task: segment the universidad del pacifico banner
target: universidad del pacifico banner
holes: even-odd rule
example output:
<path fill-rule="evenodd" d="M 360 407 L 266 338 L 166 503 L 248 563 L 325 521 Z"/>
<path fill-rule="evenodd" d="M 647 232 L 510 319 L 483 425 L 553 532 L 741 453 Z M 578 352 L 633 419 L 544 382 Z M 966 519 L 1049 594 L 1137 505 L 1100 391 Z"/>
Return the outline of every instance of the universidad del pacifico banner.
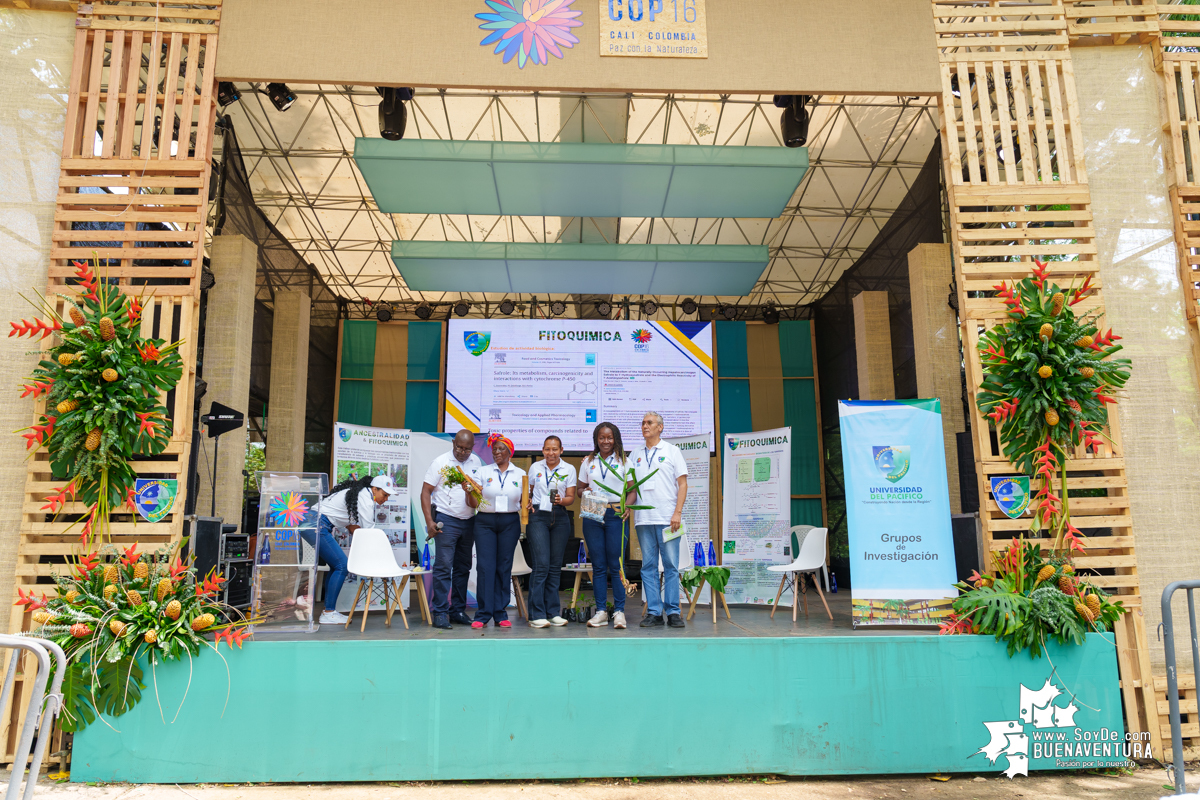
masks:
<path fill-rule="evenodd" d="M 893 401 L 838 401 L 846 498 L 854 625 L 933 625 L 947 616 L 957 591 L 953 586 L 956 576 L 940 399 Z"/>

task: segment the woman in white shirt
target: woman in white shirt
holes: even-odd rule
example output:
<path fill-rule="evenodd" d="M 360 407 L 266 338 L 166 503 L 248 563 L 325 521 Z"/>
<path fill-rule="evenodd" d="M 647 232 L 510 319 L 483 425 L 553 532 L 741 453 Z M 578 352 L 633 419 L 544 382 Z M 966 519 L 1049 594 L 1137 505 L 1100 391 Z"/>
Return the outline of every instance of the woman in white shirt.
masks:
<path fill-rule="evenodd" d="M 485 465 L 479 473 L 483 499 L 479 506 L 474 525 L 475 545 L 477 560 L 477 582 L 476 593 L 478 608 L 470 627 L 477 629 L 483 628 L 490 619 L 500 628 L 512 628 L 507 612 L 510 596 L 514 555 L 520 536 L 519 506 L 521 501 L 523 470 L 510 463 L 515 448 L 511 440 L 498 433 L 491 433 L 487 439 L 495 462 L 491 465 Z"/>
<path fill-rule="evenodd" d="M 568 621 L 561 616 L 559 591 L 561 580 L 561 570 L 567 543 L 571 537 L 571 522 L 567 509 L 575 500 L 576 472 L 572 465 L 561 460 L 562 444 L 558 436 L 551 435 L 545 439 L 542 450 L 544 458 L 530 467 L 530 504 L 532 511 L 527 529 L 532 561 L 529 583 L 529 615 L 531 627 L 564 626 Z"/>
<path fill-rule="evenodd" d="M 624 609 L 626 593 L 621 577 L 621 559 L 628 522 L 619 515 L 620 496 L 603 489 L 600 485 L 620 491 L 624 481 L 626 457 L 619 429 L 611 423 L 602 422 L 593 431 L 594 450 L 580 464 L 578 481 L 581 495 L 589 491 L 606 504 L 603 523 L 584 516 L 582 523 L 583 532 L 593 566 L 593 581 L 597 613 L 587 622 L 590 627 L 604 627 L 609 619 L 606 609 L 607 591 L 610 585 L 613 593 L 613 624 L 616 629 L 626 629 Z"/>

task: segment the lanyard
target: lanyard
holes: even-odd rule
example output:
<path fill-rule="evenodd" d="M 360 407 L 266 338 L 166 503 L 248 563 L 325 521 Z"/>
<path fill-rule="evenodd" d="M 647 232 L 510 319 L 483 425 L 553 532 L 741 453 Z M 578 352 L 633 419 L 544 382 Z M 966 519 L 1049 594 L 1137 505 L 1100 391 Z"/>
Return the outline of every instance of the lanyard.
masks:
<path fill-rule="evenodd" d="M 503 492 L 508 469 L 501 473 L 497 469 L 498 478 L 501 492 Z"/>
<path fill-rule="evenodd" d="M 656 446 L 652 452 L 647 448 L 643 448 L 647 455 L 647 470 L 651 469 L 651 465 L 653 464 L 653 460 L 659 448 Z"/>
<path fill-rule="evenodd" d="M 615 467 L 605 461 L 603 457 L 597 455 L 597 459 L 599 463 L 602 479 L 607 479 L 607 474 L 609 470 L 615 470 Z"/>

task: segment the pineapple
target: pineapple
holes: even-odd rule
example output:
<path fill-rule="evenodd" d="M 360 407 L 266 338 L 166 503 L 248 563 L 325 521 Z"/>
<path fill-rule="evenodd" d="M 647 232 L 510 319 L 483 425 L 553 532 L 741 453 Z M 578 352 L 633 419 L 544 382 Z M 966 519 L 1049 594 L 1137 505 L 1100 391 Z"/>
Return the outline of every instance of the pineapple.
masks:
<path fill-rule="evenodd" d="M 116 586 L 112 584 L 109 584 L 104 587 L 103 594 L 105 600 L 111 601 L 116 594 L 118 590 Z"/>
<path fill-rule="evenodd" d="M 102 341 L 111 341 L 116 335 L 114 323 L 112 319 L 106 316 L 99 320 L 98 327 Z"/>
<path fill-rule="evenodd" d="M 1089 379 L 1094 376 L 1094 369 L 1089 366 L 1085 366 L 1080 369 L 1080 374 L 1082 378 Z"/>
<path fill-rule="evenodd" d="M 77 328 L 82 328 L 86 323 L 86 319 L 79 308 L 72 304 L 69 308 L 69 315 L 72 322 Z"/>
<path fill-rule="evenodd" d="M 1065 594 L 1074 594 L 1074 583 L 1072 579 L 1069 575 L 1065 574 L 1058 580 L 1058 588 Z"/>
<path fill-rule="evenodd" d="M 64 596 L 64 598 L 68 603 L 73 604 L 75 603 L 79 596 L 79 592 L 74 589 L 69 589 Z"/>
<path fill-rule="evenodd" d="M 138 562 L 134 568 L 134 579 L 138 581 L 146 579 L 149 575 L 149 565 L 143 562 Z"/>
<path fill-rule="evenodd" d="M 181 603 L 177 600 L 172 600 L 166 605 L 164 614 L 173 621 L 178 619 L 181 613 L 182 608 Z"/>
<path fill-rule="evenodd" d="M 158 582 L 156 590 L 156 601 L 161 603 L 166 595 L 174 591 L 175 587 L 174 583 L 170 579 L 164 578 Z"/>
<path fill-rule="evenodd" d="M 97 450 L 101 442 L 101 432 L 99 428 L 93 428 L 88 434 L 85 443 L 86 450 L 91 451 Z"/>
<path fill-rule="evenodd" d="M 1061 311 L 1063 307 L 1065 298 L 1063 292 L 1056 292 L 1051 298 L 1051 311 L 1053 315 L 1058 315 Z"/>
<path fill-rule="evenodd" d="M 64 414 L 76 410 L 79 406 L 79 402 L 73 399 L 68 399 L 57 404 L 56 409 L 59 414 Z"/>
<path fill-rule="evenodd" d="M 58 356 L 58 361 L 61 366 L 66 367 L 77 361 L 78 361 L 78 355 L 73 353 L 63 353 Z"/>
<path fill-rule="evenodd" d="M 193 620 L 191 624 L 192 629 L 198 632 L 206 629 L 214 624 L 215 624 L 216 619 L 214 615 L 210 613 L 204 613 Z"/>
<path fill-rule="evenodd" d="M 1045 565 L 1039 571 L 1036 578 L 1036 583 L 1040 583 L 1048 580 L 1052 578 L 1056 571 L 1054 566 L 1050 565 Z"/>
<path fill-rule="evenodd" d="M 1044 417 L 1047 424 L 1053 427 L 1057 425 L 1060 420 L 1059 415 L 1056 410 L 1051 408 L 1046 410 Z"/>
<path fill-rule="evenodd" d="M 35 624 L 41 625 L 49 622 L 54 619 L 54 614 L 44 610 L 40 610 L 33 613 L 32 619 Z"/>
<path fill-rule="evenodd" d="M 1054 331 L 1054 326 L 1049 323 L 1045 323 L 1040 327 L 1039 334 L 1040 338 L 1044 340 L 1048 340 L 1052 338 Z"/>
<path fill-rule="evenodd" d="M 1101 605 L 1099 597 L 1093 593 L 1089 593 L 1084 597 L 1084 602 L 1088 609 L 1092 614 L 1094 618 L 1099 618 L 1101 611 Z"/>
<path fill-rule="evenodd" d="M 75 623 L 70 627 L 69 631 L 72 636 L 76 638 L 84 638 L 92 634 L 92 630 L 86 623 Z"/>
<path fill-rule="evenodd" d="M 115 370 L 111 368 L 106 368 L 102 373 L 102 378 L 107 382 L 112 382 L 117 380 L 119 376 Z"/>
<path fill-rule="evenodd" d="M 126 591 L 126 598 L 131 607 L 136 607 L 142 605 L 144 601 L 140 593 L 133 590 Z"/>
<path fill-rule="evenodd" d="M 158 638 L 157 632 L 154 630 L 147 630 L 144 636 L 145 642 L 148 644 L 153 644 L 157 642 Z"/>
<path fill-rule="evenodd" d="M 1048 379 L 1052 376 L 1053 372 L 1052 368 L 1048 365 L 1044 365 L 1039 368 L 1038 373 L 1039 377 L 1043 379 Z"/>
<path fill-rule="evenodd" d="M 127 623 L 114 619 L 109 622 L 109 629 L 115 637 L 119 637 L 123 636 L 127 627 Z"/>
<path fill-rule="evenodd" d="M 1076 345 L 1083 348 L 1089 348 L 1093 345 L 1094 339 L 1090 336 L 1083 336 L 1075 342 Z"/>
<path fill-rule="evenodd" d="M 104 570 L 104 583 L 115 583 L 119 576 L 118 567 L 114 564 L 108 564 Z"/>

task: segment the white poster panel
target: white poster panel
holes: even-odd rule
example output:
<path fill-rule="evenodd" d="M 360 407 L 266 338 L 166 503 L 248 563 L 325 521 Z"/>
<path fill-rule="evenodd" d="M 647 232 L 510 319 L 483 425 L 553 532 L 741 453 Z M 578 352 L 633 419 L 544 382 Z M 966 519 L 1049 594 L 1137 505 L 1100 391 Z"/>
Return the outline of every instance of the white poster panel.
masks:
<path fill-rule="evenodd" d="M 664 439 L 680 448 L 688 470 L 688 492 L 682 512 L 682 516 L 686 531 L 680 543 L 679 566 L 680 571 L 689 569 L 695 565 L 694 555 L 697 543 L 701 547 L 707 563 L 709 547 L 711 540 L 710 505 L 710 457 L 709 444 L 712 434 L 704 433 L 699 435 L 687 437 L 664 437 Z M 705 582 L 699 602 L 710 603 L 710 589 Z"/>
<path fill-rule="evenodd" d="M 363 527 L 375 527 L 386 532 L 398 563 L 403 567 L 410 564 L 409 495 L 407 488 L 409 483 L 411 452 L 410 431 L 335 423 L 333 485 L 367 476 L 389 475 L 401 491 L 386 503 L 377 507 L 374 521 L 360 521 Z M 342 612 L 348 611 L 359 588 L 359 579 L 352 572 L 344 583 L 335 608 Z M 348 554 L 351 536 L 347 530 L 339 528 L 333 534 Z M 377 581 L 371 608 L 383 608 L 383 592 Z M 408 585 L 400 601 L 408 608 Z M 360 608 L 365 604 L 360 598 Z"/>
<path fill-rule="evenodd" d="M 791 428 L 725 436 L 723 451 L 723 564 L 732 572 L 725 592 L 728 602 L 771 605 L 774 601 L 780 576 L 767 570 L 770 565 L 790 563 L 791 493 Z M 780 601 L 790 603 L 791 593 L 786 591 Z"/>

